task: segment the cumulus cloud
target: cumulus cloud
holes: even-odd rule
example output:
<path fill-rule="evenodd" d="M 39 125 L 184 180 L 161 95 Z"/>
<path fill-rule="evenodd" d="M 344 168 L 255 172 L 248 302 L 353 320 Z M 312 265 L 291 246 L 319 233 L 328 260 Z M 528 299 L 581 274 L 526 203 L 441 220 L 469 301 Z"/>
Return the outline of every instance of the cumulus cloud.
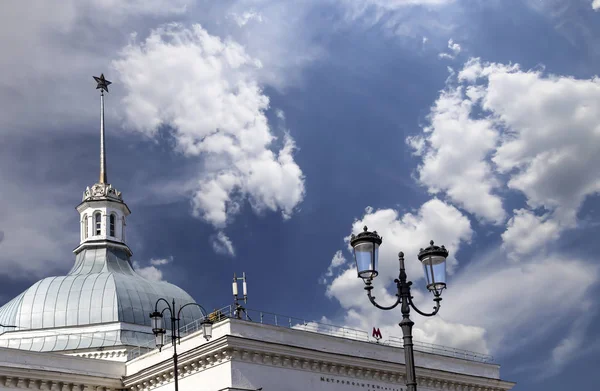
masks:
<path fill-rule="evenodd" d="M 165 258 L 151 258 L 148 266 L 143 266 L 140 262 L 136 261 L 132 261 L 133 268 L 143 277 L 149 280 L 154 281 L 163 281 L 163 272 L 160 268 L 173 262 L 173 256 L 169 256 Z"/>
<path fill-rule="evenodd" d="M 487 79 L 488 83 L 483 100 L 483 109 L 492 111 L 497 118 L 508 130 L 493 159 L 501 172 L 512 174 L 507 186 L 525 193 L 529 206 L 534 208 L 541 207 L 553 211 L 554 216 L 564 224 L 574 224 L 577 211 L 586 196 L 596 193 L 600 188 L 600 174 L 594 169 L 600 162 L 598 155 L 600 151 L 600 79 L 578 80 L 570 77 L 550 76 L 546 77 L 538 71 L 522 71 L 513 67 L 504 67 L 487 63 L 479 74 Z"/>
<path fill-rule="evenodd" d="M 511 259 L 517 260 L 524 256 L 533 252 L 543 249 L 546 243 L 557 240 L 560 234 L 561 230 L 559 223 L 551 219 L 548 214 L 541 216 L 537 215 L 531 211 L 524 209 L 513 210 L 513 216 L 508 221 L 505 232 L 501 236 L 503 241 L 503 245 Z"/>
<path fill-rule="evenodd" d="M 600 191 L 600 175 L 595 168 L 600 164 L 600 79 L 580 80 L 566 76 L 544 75 L 542 70 L 523 71 L 518 64 L 485 63 L 476 57 L 468 61 L 455 79 L 451 77 L 448 87 L 441 93 L 432 108 L 429 117 L 430 125 L 424 128 L 424 134 L 410 137 L 406 140 L 423 160 L 417 171 L 419 180 L 433 194 L 444 192 L 451 201 L 486 221 L 500 224 L 506 219 L 499 192 L 505 187 L 525 194 L 528 209 L 516 209 L 514 216 L 509 220 L 503 238 L 506 247 L 514 258 L 557 238 L 562 230 L 576 226 L 578 212 L 585 198 Z"/>
<path fill-rule="evenodd" d="M 148 266 L 141 266 L 139 262 L 133 260 L 133 267 L 136 272 L 143 277 L 151 281 L 163 281 L 163 274 L 161 270 L 155 266 L 152 265 Z"/>
<path fill-rule="evenodd" d="M 590 289 L 598 279 L 598 267 L 576 259 L 571 259 L 559 253 L 552 256 L 533 259 L 523 265 L 516 264 L 508 266 L 495 257 L 488 262 L 482 262 L 465 270 L 452 279 L 452 288 L 445 292 L 444 309 L 441 319 L 483 328 L 486 332 L 485 341 L 493 354 L 506 354 L 511 353 L 529 343 L 540 341 L 564 321 L 564 317 L 556 318 L 556 311 L 565 311 L 572 320 L 585 313 Z M 562 280 L 561 287 L 551 292 L 546 289 L 548 281 L 553 281 Z M 509 343 L 505 330 L 509 328 L 513 331 L 512 336 L 519 335 L 517 339 Z M 529 299 L 522 300 L 523 296 Z"/>
<path fill-rule="evenodd" d="M 424 134 L 407 138 L 408 143 L 423 159 L 417 170 L 419 182 L 427 187 L 431 194 L 445 192 L 453 202 L 488 222 L 499 224 L 506 218 L 501 199 L 495 192 L 500 184 L 489 161 L 490 154 L 494 151 L 499 135 L 491 120 L 486 118 L 472 118 L 471 114 L 473 107 L 477 105 L 479 97 L 475 89 L 465 89 L 459 86 L 442 92 L 432 108 L 429 117 L 430 125 L 424 128 Z"/>
<path fill-rule="evenodd" d="M 150 260 L 150 264 L 154 266 L 163 266 L 173 262 L 173 256 L 170 256 L 166 258 L 153 258 Z"/>
<path fill-rule="evenodd" d="M 554 240 L 561 230 L 577 225 L 577 213 L 586 197 L 600 192 L 600 175 L 596 168 L 600 163 L 600 80 L 596 78 L 582 80 L 565 76 L 545 75 L 539 70 L 524 71 L 518 66 L 483 62 L 478 59 L 471 59 L 459 75 L 460 80 L 480 84 L 482 109 L 486 111 L 499 129 L 505 129 L 492 159 L 500 173 L 508 176 L 507 188 L 522 192 L 526 197 L 528 206 L 533 209 L 541 208 L 547 212 L 535 225 L 539 233 L 546 232 L 545 241 Z M 520 211 L 511 222 L 504 237 L 509 241 L 508 245 L 516 249 L 534 248 L 525 242 L 533 240 L 526 235 L 514 235 L 509 232 L 525 224 L 533 225 L 534 219 Z"/>
<path fill-rule="evenodd" d="M 211 238 L 211 243 L 213 250 L 217 253 L 231 256 L 235 256 L 235 249 L 231 240 L 223 231 L 219 231 L 218 233 Z"/>
<path fill-rule="evenodd" d="M 301 170 L 294 160 L 295 142 L 289 134 L 284 134 L 279 141 L 271 131 L 265 113 L 269 106 L 269 100 L 256 80 L 255 71 L 261 67 L 261 62 L 249 56 L 240 44 L 211 35 L 198 24 L 189 29 L 177 24 L 171 24 L 155 30 L 142 42 L 133 42 L 121 51 L 120 58 L 113 63 L 127 92 L 123 100 L 126 122 L 130 127 L 151 137 L 164 127 L 171 131 L 181 152 L 189 157 L 205 156 L 205 163 L 192 196 L 193 213 L 218 228 L 223 228 L 242 206 L 246 199 L 257 213 L 265 211 L 280 211 L 284 218 L 289 218 L 304 196 L 304 178 Z"/>
<path fill-rule="evenodd" d="M 453 39 L 449 39 L 448 44 L 448 48 L 451 52 L 443 52 L 438 54 L 439 58 L 451 59 L 455 59 L 457 55 L 461 52 L 462 48 L 461 47 L 458 43 L 454 42 Z"/>
<path fill-rule="evenodd" d="M 328 278 L 333 276 L 335 271 L 339 270 L 340 267 L 347 264 L 347 260 L 344 255 L 342 250 L 338 250 L 334 255 L 327 270 L 324 275 L 320 278 L 320 282 L 324 284 L 328 283 Z"/>
<path fill-rule="evenodd" d="M 593 10 L 599 10 L 600 8 L 600 0 L 593 0 L 591 5 Z"/>

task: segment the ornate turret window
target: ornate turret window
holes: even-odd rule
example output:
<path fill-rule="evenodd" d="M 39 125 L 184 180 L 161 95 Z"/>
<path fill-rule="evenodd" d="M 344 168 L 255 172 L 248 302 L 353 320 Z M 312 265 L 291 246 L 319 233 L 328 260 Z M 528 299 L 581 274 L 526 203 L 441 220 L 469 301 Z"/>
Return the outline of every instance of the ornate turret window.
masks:
<path fill-rule="evenodd" d="M 111 214 L 109 220 L 109 236 L 113 237 L 117 236 L 115 234 L 115 228 L 116 218 L 115 214 Z"/>
<path fill-rule="evenodd" d="M 95 227 L 95 234 L 96 236 L 101 235 L 101 214 L 100 212 L 96 212 L 94 215 Z"/>
<path fill-rule="evenodd" d="M 84 240 L 88 238 L 88 218 L 87 214 L 84 214 L 83 217 L 83 222 L 82 220 L 83 226 L 82 228 L 83 232 L 83 238 Z"/>

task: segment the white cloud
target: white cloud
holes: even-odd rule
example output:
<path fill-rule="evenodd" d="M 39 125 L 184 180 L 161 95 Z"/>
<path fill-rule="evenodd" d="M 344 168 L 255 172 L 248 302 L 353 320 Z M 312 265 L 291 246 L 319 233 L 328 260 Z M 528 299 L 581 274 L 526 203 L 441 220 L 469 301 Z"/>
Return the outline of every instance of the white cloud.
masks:
<path fill-rule="evenodd" d="M 579 80 L 571 77 L 550 75 L 546 76 L 540 71 L 522 71 L 518 65 L 507 66 L 494 63 L 484 63 L 477 59 L 471 59 L 459 75 L 459 79 L 471 83 L 478 82 L 483 110 L 489 113 L 489 118 L 495 122 L 496 129 L 505 129 L 492 159 L 499 172 L 509 177 L 507 186 L 525 194 L 529 208 L 541 208 L 546 211 L 535 225 L 530 213 L 521 212 L 512 219 L 504 238 L 509 241 L 507 245 L 522 253 L 557 237 L 561 230 L 577 225 L 577 213 L 586 197 L 600 192 L 600 174 L 596 168 L 600 165 L 600 79 Z M 525 224 L 536 228 L 537 236 L 510 234 Z"/>
<path fill-rule="evenodd" d="M 558 239 L 561 231 L 560 225 L 555 221 L 550 218 L 548 214 L 541 216 L 537 216 L 532 212 L 525 209 L 513 210 L 514 215 L 508 221 L 506 230 L 502 235 L 504 246 L 510 258 L 516 260 L 535 251 L 542 251 L 547 243 Z"/>
<path fill-rule="evenodd" d="M 351 0 L 337 0 L 344 3 L 354 11 L 357 15 L 366 12 L 370 9 L 373 9 L 381 11 L 393 11 L 404 8 L 414 6 L 436 6 L 445 5 L 454 2 L 454 0 L 368 0 L 360 2 L 354 2 Z"/>
<path fill-rule="evenodd" d="M 143 277 L 151 281 L 163 281 L 163 274 L 161 270 L 155 266 L 148 266 L 144 267 L 140 265 L 138 261 L 133 261 L 133 266 L 135 271 Z"/>
<path fill-rule="evenodd" d="M 217 253 L 231 256 L 235 256 L 235 249 L 232 242 L 229 238 L 223 231 L 219 231 L 217 235 L 213 236 L 211 239 L 211 243 L 214 251 Z"/>
<path fill-rule="evenodd" d="M 338 250 L 334 255 L 327 270 L 324 275 L 320 280 L 320 282 L 325 283 L 327 283 L 327 277 L 332 277 L 334 273 L 335 270 L 339 269 L 339 268 L 347 263 L 347 259 L 344 256 L 342 250 Z"/>
<path fill-rule="evenodd" d="M 449 39 L 448 44 L 448 48 L 450 51 L 450 53 L 444 52 L 437 55 L 441 58 L 451 59 L 455 59 L 457 55 L 461 52 L 461 46 L 457 43 L 452 40 L 454 39 Z"/>
<path fill-rule="evenodd" d="M 256 70 L 261 68 L 261 62 L 250 57 L 241 45 L 231 40 L 223 40 L 210 34 L 198 24 L 189 29 L 177 24 L 171 24 L 153 31 L 144 42 L 134 42 L 124 48 L 119 59 L 113 63 L 127 92 L 123 102 L 127 125 L 152 137 L 164 126 L 171 130 L 179 149 L 189 157 L 205 156 L 207 160 L 203 169 L 198 175 L 197 185 L 192 198 L 193 212 L 218 228 L 223 228 L 239 210 L 246 198 L 257 213 L 267 210 L 281 212 L 284 218 L 289 218 L 304 196 L 304 177 L 293 157 L 295 145 L 290 135 L 285 133 L 279 150 L 275 144 L 276 138 L 270 130 L 265 113 L 269 106 L 269 100 L 256 80 Z"/>
<path fill-rule="evenodd" d="M 500 184 L 488 160 L 489 155 L 494 151 L 498 137 L 498 132 L 493 126 L 493 122 L 487 118 L 475 119 L 471 117 L 472 109 L 478 102 L 476 94 L 465 93 L 463 87 L 459 86 L 442 92 L 432 108 L 429 117 L 430 125 L 424 128 L 425 135 L 414 136 L 407 139 L 408 144 L 422 157 L 423 162 L 418 168 L 418 179 L 433 195 L 444 191 L 453 202 L 470 212 L 487 221 L 499 224 L 506 218 L 501 199 L 495 192 Z"/>
<path fill-rule="evenodd" d="M 488 262 L 479 262 L 455 276 L 445 295 L 441 317 L 445 321 L 455 322 L 483 328 L 486 332 L 485 342 L 494 354 L 502 353 L 511 353 L 523 348 L 525 344 L 543 340 L 546 335 L 559 327 L 564 327 L 564 317 L 574 319 L 585 313 L 590 289 L 598 278 L 598 266 L 557 254 L 534 259 L 522 260 L 522 264 L 507 265 L 501 261 L 502 255 L 499 260 L 496 256 Z M 560 280 L 562 285 L 551 290 L 547 289 L 548 281 Z M 554 315 L 558 312 L 565 314 L 559 318 Z M 512 330 L 510 337 L 506 332 L 507 328 Z M 514 335 L 520 336 L 513 340 Z M 552 349 L 553 344 L 547 348 Z"/>
<path fill-rule="evenodd" d="M 133 261 L 132 265 L 139 275 L 147 279 L 153 281 L 163 281 L 163 273 L 161 268 L 173 262 L 173 256 L 169 256 L 165 258 L 151 258 L 149 262 L 150 266 L 143 266 L 137 261 Z"/>
<path fill-rule="evenodd" d="M 163 266 L 173 262 L 173 256 L 170 256 L 166 258 L 156 258 L 158 259 L 153 258 L 150 260 L 150 264 L 154 266 Z"/>
<path fill-rule="evenodd" d="M 592 7 L 592 9 L 596 10 L 600 9 L 600 0 L 593 0 L 591 5 Z"/>
<path fill-rule="evenodd" d="M 596 78 L 589 80 L 578 80 L 570 77 L 544 76 L 539 72 L 531 71 L 527 72 L 517 69 L 485 64 L 482 75 L 487 74 L 488 85 L 483 100 L 483 109 L 492 111 L 502 125 L 509 129 L 493 159 L 501 172 L 512 174 L 507 186 L 525 193 L 528 205 L 534 208 L 541 207 L 553 211 L 553 216 L 563 224 L 572 225 L 576 219 L 576 214 L 584 199 L 600 190 L 600 174 L 596 168 L 600 163 L 600 80 Z"/>
<path fill-rule="evenodd" d="M 455 56 L 461 52 L 461 46 L 457 43 L 452 40 L 454 39 L 449 39 L 448 44 L 448 49 L 450 49 Z"/>
<path fill-rule="evenodd" d="M 557 238 L 560 232 L 577 225 L 577 213 L 586 197 L 600 192 L 600 173 L 596 169 L 600 164 L 600 78 L 581 80 L 564 76 L 544 75 L 541 70 L 522 71 L 518 64 L 485 63 L 476 57 L 468 61 L 458 75 L 456 85 L 450 85 L 440 96 L 431 110 L 430 125 L 423 130 L 425 134 L 412 137 L 406 140 L 424 160 L 418 170 L 418 179 L 433 193 L 444 191 L 453 202 L 487 221 L 502 223 L 505 217 L 501 199 L 497 193 L 504 186 L 499 177 L 506 178 L 506 186 L 525 195 L 529 209 L 543 209 L 537 216 L 525 209 L 519 211 L 509 222 L 503 238 L 511 256 L 523 256 L 529 251 Z M 535 235 L 522 235 L 528 229 L 534 230 Z"/>
<path fill-rule="evenodd" d="M 426 34 L 430 39 L 442 36 L 447 37 L 455 27 L 454 13 L 450 5 L 457 3 L 453 0 L 368 0 L 364 1 L 346 0 L 331 0 L 341 6 L 347 23 L 359 21 L 365 25 L 381 27 L 384 32 L 395 36 L 411 38 L 422 42 L 422 37 Z"/>
<path fill-rule="evenodd" d="M 284 111 L 280 109 L 275 110 L 275 111 L 277 118 L 283 121 L 285 121 L 286 117 Z"/>
<path fill-rule="evenodd" d="M 246 11 L 241 14 L 236 14 L 238 13 L 232 12 L 230 15 L 234 20 L 239 27 L 243 27 L 249 22 L 253 20 L 257 21 L 258 23 L 263 22 L 262 16 L 261 14 L 254 11 Z"/>

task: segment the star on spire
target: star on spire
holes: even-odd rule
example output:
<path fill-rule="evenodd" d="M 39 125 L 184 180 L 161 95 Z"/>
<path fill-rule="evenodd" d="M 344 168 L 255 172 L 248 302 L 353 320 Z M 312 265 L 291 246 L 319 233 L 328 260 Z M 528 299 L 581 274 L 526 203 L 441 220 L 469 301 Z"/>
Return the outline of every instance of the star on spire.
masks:
<path fill-rule="evenodd" d="M 97 83 L 97 85 L 96 89 L 101 89 L 101 92 L 104 91 L 108 92 L 108 86 L 113 83 L 107 80 L 106 80 L 103 74 L 102 73 L 100 77 L 93 76 L 93 77 Z"/>

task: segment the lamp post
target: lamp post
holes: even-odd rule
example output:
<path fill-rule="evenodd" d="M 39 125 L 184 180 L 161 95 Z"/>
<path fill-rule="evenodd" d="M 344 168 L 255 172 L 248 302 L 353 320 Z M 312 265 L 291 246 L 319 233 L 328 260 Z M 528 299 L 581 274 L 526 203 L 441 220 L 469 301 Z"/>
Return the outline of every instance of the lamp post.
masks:
<path fill-rule="evenodd" d="M 201 323 L 204 337 L 207 341 L 211 339 L 212 335 L 212 327 L 213 323 L 208 317 L 207 313 L 203 307 L 196 303 L 188 303 L 180 307 L 176 313 L 175 299 L 171 306 L 165 298 L 159 298 L 155 305 L 155 311 L 150 314 L 152 328 L 155 338 L 156 346 L 161 350 L 165 343 L 165 337 L 166 331 L 163 327 L 163 313 L 168 310 L 170 314 L 171 328 L 171 340 L 174 352 L 173 356 L 174 372 L 174 377 L 175 391 L 178 391 L 178 374 L 177 353 L 176 346 L 181 337 L 179 331 L 180 315 L 182 310 L 187 306 L 194 305 L 199 308 L 203 316 Z M 158 312 L 158 304 L 161 300 L 167 305 L 162 311 Z"/>
<path fill-rule="evenodd" d="M 417 391 L 417 385 L 415 371 L 412 335 L 412 328 L 414 324 L 410 319 L 410 308 L 414 309 L 418 314 L 428 317 L 436 315 L 440 308 L 441 294 L 446 285 L 446 259 L 449 251 L 443 246 L 435 246 L 432 240 L 430 246 L 419 251 L 418 258 L 423 266 L 427 283 L 427 289 L 434 294 L 433 300 L 435 304 L 433 312 L 425 313 L 419 310 L 412 301 L 411 288 L 412 282 L 407 280 L 407 276 L 405 271 L 404 256 L 403 252 L 399 252 L 399 277 L 393 281 L 397 284 L 397 302 L 390 306 L 382 306 L 377 303 L 371 292 L 373 288 L 372 281 L 378 274 L 378 251 L 383 239 L 375 231 L 369 232 L 365 225 L 364 231 L 356 235 L 352 235 L 350 243 L 354 250 L 354 255 L 359 279 L 363 279 L 369 300 L 376 307 L 383 310 L 390 310 L 401 304 L 402 320 L 399 324 L 403 333 L 403 346 L 405 354 L 406 378 L 407 391 Z"/>

